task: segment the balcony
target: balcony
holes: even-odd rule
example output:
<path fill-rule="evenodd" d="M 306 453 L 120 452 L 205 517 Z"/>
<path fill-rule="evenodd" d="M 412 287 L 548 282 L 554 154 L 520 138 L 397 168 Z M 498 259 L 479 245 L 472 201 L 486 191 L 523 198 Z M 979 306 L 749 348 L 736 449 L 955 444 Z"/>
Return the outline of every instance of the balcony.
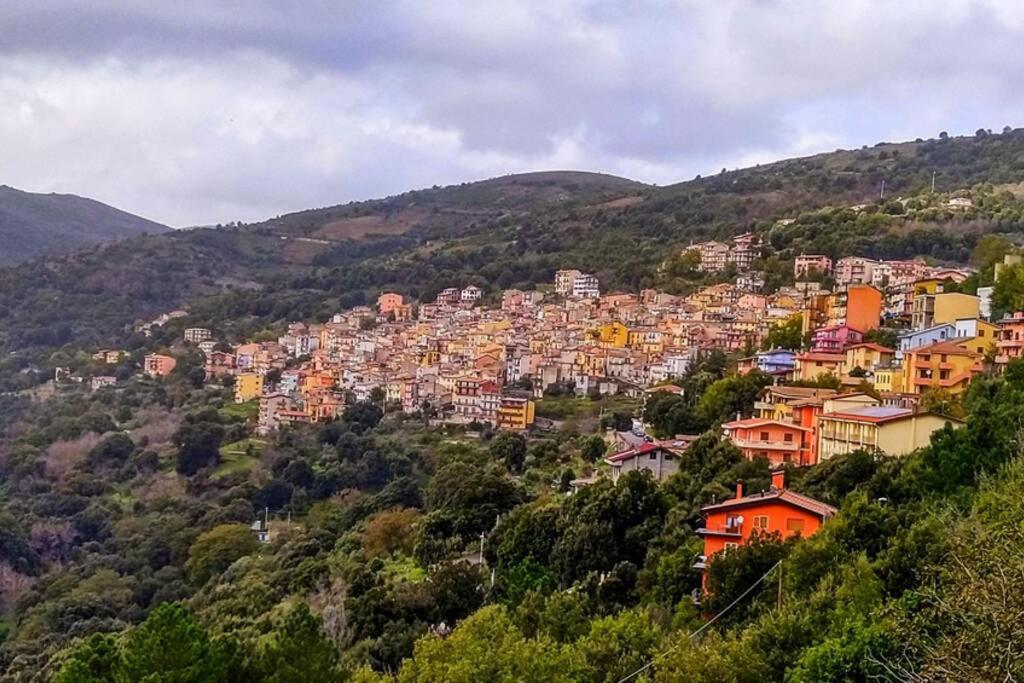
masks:
<path fill-rule="evenodd" d="M 731 437 L 729 438 L 735 446 L 741 449 L 764 450 L 787 451 L 794 452 L 799 450 L 800 446 L 799 442 L 793 441 L 775 441 L 755 439 L 746 439 Z"/>
<path fill-rule="evenodd" d="M 705 535 L 724 536 L 738 538 L 742 537 L 742 524 L 726 524 L 722 525 L 713 525 L 699 528 L 695 531 L 699 535 Z"/>

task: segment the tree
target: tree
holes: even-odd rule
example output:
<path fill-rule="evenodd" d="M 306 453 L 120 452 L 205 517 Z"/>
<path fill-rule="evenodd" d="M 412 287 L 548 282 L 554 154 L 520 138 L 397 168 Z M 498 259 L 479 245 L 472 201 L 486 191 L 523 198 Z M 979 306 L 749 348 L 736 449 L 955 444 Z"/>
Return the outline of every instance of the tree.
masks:
<path fill-rule="evenodd" d="M 342 419 L 352 427 L 353 431 L 360 434 L 377 426 L 384 414 L 378 403 L 360 401 L 346 407 L 343 413 Z"/>
<path fill-rule="evenodd" d="M 787 555 L 792 545 L 792 540 L 783 542 L 779 533 L 754 533 L 745 544 L 731 550 L 717 553 L 712 557 L 707 570 L 706 588 L 708 594 L 703 605 L 711 613 L 717 613 L 730 604 Z M 736 605 L 725 618 L 734 623 L 741 621 L 757 602 L 756 595 Z"/>
<path fill-rule="evenodd" d="M 344 678 L 338 666 L 338 649 L 324 634 L 319 619 L 313 615 L 305 602 L 299 602 L 288 614 L 274 638 L 262 654 L 258 667 L 262 674 L 260 680 L 266 683 L 291 683 L 296 680 L 308 683 L 332 683 Z"/>
<path fill-rule="evenodd" d="M 924 393 L 921 398 L 921 405 L 929 412 L 946 417 L 950 417 L 960 419 L 964 418 L 964 409 L 959 399 L 947 390 L 940 387 L 930 387 Z"/>
<path fill-rule="evenodd" d="M 128 435 L 118 432 L 106 438 L 91 449 L 88 455 L 88 459 L 91 465 L 97 466 L 106 465 L 119 465 L 124 463 L 135 450 L 135 444 Z"/>
<path fill-rule="evenodd" d="M 201 534 L 191 546 L 185 567 L 194 583 L 200 586 L 204 585 L 212 576 L 219 574 L 241 557 L 254 553 L 260 546 L 251 530 L 243 524 L 223 524 Z"/>
<path fill-rule="evenodd" d="M 599 435 L 592 435 L 583 440 L 581 447 L 581 455 L 587 461 L 592 463 L 596 462 L 605 455 L 607 448 L 606 442 Z"/>
<path fill-rule="evenodd" d="M 204 467 L 211 466 L 219 462 L 220 456 L 219 450 L 224 434 L 224 429 L 221 425 L 210 422 L 202 421 L 198 422 L 187 422 L 180 427 L 173 439 L 179 450 L 177 462 L 177 472 L 190 477 Z"/>
<path fill-rule="evenodd" d="M 526 459 L 527 449 L 527 443 L 524 436 L 516 432 L 504 431 L 494 438 L 489 447 L 490 454 L 496 459 L 504 463 L 507 469 L 517 473 L 521 472 Z"/>
<path fill-rule="evenodd" d="M 218 683 L 227 679 L 232 663 L 222 646 L 211 641 L 204 629 L 198 625 L 182 605 L 172 603 L 158 606 L 141 625 L 127 633 L 120 647 L 121 659 L 115 669 L 115 682 L 151 681 L 164 683 Z"/>
<path fill-rule="evenodd" d="M 762 346 L 764 350 L 775 349 L 786 349 L 798 351 L 802 348 L 803 343 L 802 320 L 800 315 L 792 315 L 783 322 L 774 324 L 766 336 Z"/>
<path fill-rule="evenodd" d="M 362 543 L 364 551 L 367 557 L 371 558 L 398 552 L 412 554 L 415 538 L 414 531 L 421 514 L 418 510 L 401 508 L 376 513 L 365 522 L 362 534 Z"/>

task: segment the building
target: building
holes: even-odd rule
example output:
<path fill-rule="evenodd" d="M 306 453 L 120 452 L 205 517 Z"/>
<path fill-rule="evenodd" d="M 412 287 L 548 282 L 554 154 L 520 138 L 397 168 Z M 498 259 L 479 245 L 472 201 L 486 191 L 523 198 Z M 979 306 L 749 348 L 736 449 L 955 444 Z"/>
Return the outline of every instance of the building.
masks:
<path fill-rule="evenodd" d="M 144 357 L 143 364 L 143 372 L 150 376 L 166 376 L 172 373 L 176 365 L 176 359 L 170 356 L 161 354 L 149 354 Z"/>
<path fill-rule="evenodd" d="M 704 525 L 696 531 L 704 540 L 703 554 L 694 566 L 703 571 L 716 554 L 746 544 L 753 534 L 779 534 L 783 539 L 798 535 L 806 538 L 816 533 L 825 522 L 836 514 L 836 509 L 812 498 L 789 491 L 785 486 L 785 470 L 778 470 L 773 473 L 771 487 L 768 491 L 746 495 L 742 481 L 738 481 L 735 498 L 723 502 L 703 507 L 701 513 L 704 518 Z"/>
<path fill-rule="evenodd" d="M 386 316 L 397 312 L 404 304 L 404 299 L 402 295 L 396 293 L 384 292 L 378 297 L 377 302 L 378 312 L 382 315 Z"/>
<path fill-rule="evenodd" d="M 796 279 L 802 278 L 813 272 L 824 274 L 831 274 L 833 266 L 832 258 L 822 255 L 809 255 L 801 254 L 794 259 L 794 275 Z"/>
<path fill-rule="evenodd" d="M 749 270 L 753 262 L 759 255 L 757 247 L 759 240 L 758 236 L 754 233 L 749 232 L 734 237 L 732 241 L 732 247 L 728 255 L 728 260 L 734 263 L 739 272 L 743 272 Z M 758 288 L 763 285 L 763 280 L 762 283 Z"/>
<path fill-rule="evenodd" d="M 195 328 L 186 328 L 184 331 L 184 341 L 194 344 L 198 344 L 211 339 L 212 333 L 210 329 L 194 327 Z"/>
<path fill-rule="evenodd" d="M 796 352 L 791 350 L 783 349 L 773 349 L 757 353 L 756 355 L 756 365 L 757 369 L 766 374 L 777 376 L 785 377 L 789 375 L 795 370 L 796 364 Z"/>
<path fill-rule="evenodd" d="M 839 325 L 816 329 L 811 335 L 811 351 L 821 353 L 843 353 L 848 346 L 856 345 L 862 343 L 864 336 L 862 332 L 847 325 Z"/>
<path fill-rule="evenodd" d="M 841 287 L 856 284 L 870 285 L 874 280 L 874 272 L 877 262 L 871 259 L 860 257 L 845 257 L 835 263 L 835 279 L 837 286 Z"/>
<path fill-rule="evenodd" d="M 568 269 L 566 270 L 560 270 L 555 273 L 555 279 L 554 284 L 556 293 L 564 297 L 570 296 L 572 294 L 574 282 L 577 277 L 583 274 L 580 270 Z"/>
<path fill-rule="evenodd" d="M 1024 353 L 1024 312 L 1018 311 L 1003 318 L 997 323 L 998 329 L 997 333 L 995 361 L 997 365 L 1004 366 L 1010 361 L 1021 357 Z"/>
<path fill-rule="evenodd" d="M 533 401 L 524 397 L 503 396 L 500 401 L 497 412 L 497 425 L 499 429 L 513 431 L 523 431 L 535 422 L 535 405 Z"/>
<path fill-rule="evenodd" d="M 915 294 L 912 303 L 912 315 L 911 324 L 913 329 L 917 330 L 926 329 L 939 324 L 953 323 L 959 319 L 977 319 L 980 314 L 980 300 L 977 296 L 955 292 L 939 292 L 933 293 Z"/>
<path fill-rule="evenodd" d="M 126 351 L 105 349 L 96 352 L 92 355 L 92 359 L 107 364 L 118 364 L 123 357 L 128 355 Z"/>
<path fill-rule="evenodd" d="M 116 385 L 117 380 L 115 376 L 93 376 L 90 380 L 90 390 L 95 391 L 103 387 Z"/>
<path fill-rule="evenodd" d="M 971 339 L 957 339 L 953 341 L 938 342 L 909 350 L 904 357 L 905 389 L 907 393 L 921 394 L 932 388 L 945 389 L 955 396 L 964 393 L 972 379 L 983 372 L 983 354 L 971 349 Z"/>
<path fill-rule="evenodd" d="M 234 393 L 234 399 L 236 403 L 242 403 L 259 398 L 263 389 L 263 376 L 255 373 L 241 373 L 235 376 Z"/>
<path fill-rule="evenodd" d="M 867 406 L 826 413 L 819 416 L 819 438 L 818 453 L 821 460 L 858 450 L 866 450 L 896 456 L 906 455 L 929 444 L 932 433 L 948 423 L 959 424 L 957 420 L 930 413 L 917 413 L 913 409 L 883 406 Z"/>
<path fill-rule="evenodd" d="M 605 458 L 605 462 L 611 466 L 613 482 L 617 482 L 620 477 L 627 472 L 645 470 L 650 471 L 657 482 L 663 482 L 678 471 L 678 450 L 650 442 L 644 442 L 638 445 L 615 453 Z"/>
<path fill-rule="evenodd" d="M 594 299 L 599 298 L 600 294 L 598 277 L 592 274 L 580 274 L 574 278 L 572 286 L 571 295 L 574 298 L 587 298 Z"/>
<path fill-rule="evenodd" d="M 736 279 L 736 284 L 739 289 L 748 292 L 759 292 L 765 287 L 765 276 L 763 272 L 755 271 L 739 274 Z"/>
<path fill-rule="evenodd" d="M 807 352 L 796 356 L 796 379 L 800 381 L 814 381 L 829 373 L 838 377 L 841 373 L 845 359 L 845 355 L 838 353 Z"/>
<path fill-rule="evenodd" d="M 884 298 L 881 291 L 870 285 L 858 284 L 853 284 L 840 291 L 833 294 L 829 300 L 828 325 L 833 326 L 846 325 L 863 333 L 869 332 L 879 326 L 884 304 Z"/>
<path fill-rule="evenodd" d="M 723 271 L 730 259 L 730 247 L 726 244 L 715 241 L 709 241 L 690 246 L 686 251 L 696 251 L 700 259 L 699 270 L 703 272 L 707 272 L 711 273 Z"/>
<path fill-rule="evenodd" d="M 857 368 L 867 372 L 873 372 L 876 368 L 890 366 L 895 358 L 895 350 L 873 343 L 861 343 L 846 348 L 845 355 L 844 369 L 846 374 Z"/>
<path fill-rule="evenodd" d="M 452 306 L 458 304 L 461 300 L 461 290 L 457 288 L 445 288 L 439 292 L 435 300 L 438 305 L 448 305 Z"/>
<path fill-rule="evenodd" d="M 483 293 L 481 289 L 475 286 L 471 285 L 461 290 L 460 297 L 461 302 L 466 303 L 471 303 L 480 299 Z"/>
<path fill-rule="evenodd" d="M 751 418 L 727 422 L 722 425 L 725 436 L 740 450 L 747 459 L 766 458 L 774 466 L 785 464 L 804 466 L 811 464 L 811 429 L 786 421 L 757 418 Z"/>

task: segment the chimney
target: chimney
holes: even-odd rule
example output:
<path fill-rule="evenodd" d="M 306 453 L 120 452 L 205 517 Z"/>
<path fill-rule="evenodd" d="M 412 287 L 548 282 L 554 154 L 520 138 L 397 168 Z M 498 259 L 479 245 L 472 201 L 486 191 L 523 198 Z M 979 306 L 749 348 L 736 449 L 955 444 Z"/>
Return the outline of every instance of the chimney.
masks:
<path fill-rule="evenodd" d="M 744 494 L 744 484 L 742 479 L 738 479 L 736 486 L 736 499 L 742 498 Z"/>
<path fill-rule="evenodd" d="M 786 472 L 784 468 L 780 468 L 772 472 L 771 477 L 771 488 L 774 490 L 781 491 L 785 489 L 785 484 Z"/>

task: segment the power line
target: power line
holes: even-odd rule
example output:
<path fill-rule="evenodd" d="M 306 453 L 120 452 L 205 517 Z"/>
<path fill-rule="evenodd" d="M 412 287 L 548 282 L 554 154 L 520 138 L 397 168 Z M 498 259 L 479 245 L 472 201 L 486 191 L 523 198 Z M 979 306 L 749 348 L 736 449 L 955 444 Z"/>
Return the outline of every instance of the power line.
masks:
<path fill-rule="evenodd" d="M 694 639 L 728 612 L 747 596 L 759 585 L 774 571 L 782 565 L 782 560 L 780 560 L 768 570 L 741 594 L 727 606 L 699 628 L 687 637 L 688 641 Z M 655 663 L 669 655 L 679 647 L 678 644 L 655 657 L 646 664 L 618 681 L 617 683 L 626 683 L 641 673 L 652 667 Z"/>

